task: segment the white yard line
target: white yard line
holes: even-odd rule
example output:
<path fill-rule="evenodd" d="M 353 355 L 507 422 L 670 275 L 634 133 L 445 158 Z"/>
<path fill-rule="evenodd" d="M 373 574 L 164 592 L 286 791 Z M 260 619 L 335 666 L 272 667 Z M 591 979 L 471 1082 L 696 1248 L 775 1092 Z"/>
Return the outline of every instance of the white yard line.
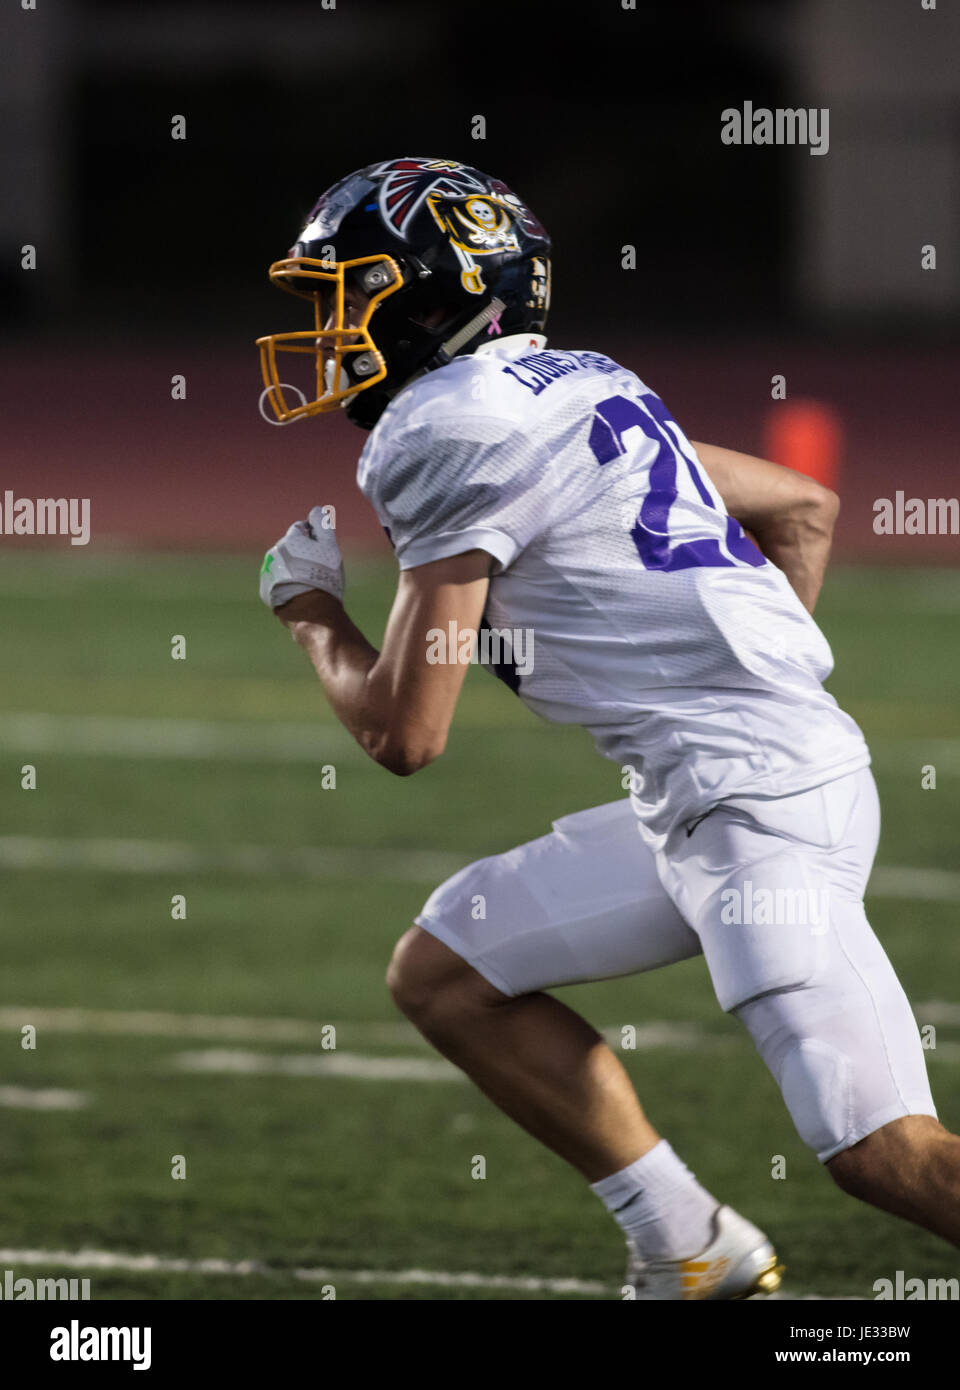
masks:
<path fill-rule="evenodd" d="M 873 872 L 867 890 L 867 899 L 873 896 L 906 900 L 939 901 L 960 901 L 960 873 L 932 868 L 921 868 L 879 865 Z"/>
<path fill-rule="evenodd" d="M 57 1008 L 7 1005 L 0 1008 L 0 1030 L 20 1031 L 24 1025 L 31 1024 L 41 1031 L 102 1035 L 170 1037 L 185 1041 L 193 1039 L 322 1044 L 329 1036 L 324 1030 L 333 1025 L 338 1043 L 347 1038 L 354 1045 L 400 1046 L 414 1044 L 424 1047 L 428 1045 L 412 1026 L 399 1019 L 395 1022 L 327 1021 L 185 1014 L 154 1011 L 99 1010 L 80 1008 Z"/>
<path fill-rule="evenodd" d="M 7 1085 L 0 1085 L 0 1108 L 13 1108 L 45 1111 L 56 1110 L 69 1110 L 83 1108 L 88 1102 L 89 1097 L 83 1092 L 53 1088 L 47 1089 L 38 1089 Z"/>
<path fill-rule="evenodd" d="M 915 1013 L 921 1022 L 947 1026 L 960 1026 L 960 1002 L 950 1002 L 939 1000 L 934 1000 L 915 1005 Z"/>
<path fill-rule="evenodd" d="M 366 755 L 338 724 L 304 723 L 206 721 L 176 718 L 147 718 L 128 716 L 66 716 L 41 713 L 10 713 L 0 715 L 0 747 L 13 752 L 43 755 L 55 754 L 276 763 L 336 763 L 365 761 Z"/>
<path fill-rule="evenodd" d="M 932 764 L 942 776 L 960 771 L 960 738 L 932 738 L 927 740 L 886 738 L 880 737 L 869 740 L 873 764 L 892 774 L 900 773 L 915 778 L 918 786 L 920 779 L 920 768 Z"/>
<path fill-rule="evenodd" d="M 367 756 L 339 724 L 318 719 L 311 722 L 160 717 L 53 714 L 41 712 L 0 712 L 0 749 L 22 754 L 231 761 L 261 763 L 361 763 Z M 901 770 L 919 773 L 919 767 L 930 762 L 942 772 L 960 770 L 960 738 L 938 737 L 923 740 L 878 737 L 870 741 L 876 763 L 891 771 Z M 503 721 L 469 721 L 470 728 L 504 728 Z"/>
<path fill-rule="evenodd" d="M 642 1024 L 632 1025 L 631 1047 L 624 1046 L 624 1031 L 622 1025 L 610 1025 L 598 1028 L 611 1048 L 616 1052 L 627 1054 L 632 1051 L 646 1051 L 662 1049 L 693 1051 L 709 1045 L 711 1052 L 722 1052 L 737 1041 L 734 1035 L 713 1034 L 698 1024 L 684 1021 L 648 1021 Z"/>
<path fill-rule="evenodd" d="M 121 1271 L 133 1273 L 177 1273 L 206 1276 L 239 1276 L 292 1277 L 301 1281 L 334 1284 L 345 1282 L 361 1284 L 420 1285 L 453 1288 L 494 1288 L 527 1292 L 610 1294 L 614 1288 L 601 1282 L 567 1278 L 544 1278 L 463 1272 L 433 1271 L 419 1269 L 395 1270 L 354 1270 L 317 1267 L 283 1269 L 255 1260 L 231 1261 L 217 1258 L 193 1260 L 146 1254 L 133 1255 L 95 1250 L 63 1251 L 0 1249 L 0 1265 L 33 1265 L 99 1271 Z"/>
<path fill-rule="evenodd" d="M 380 1081 L 447 1082 L 466 1082 L 467 1076 L 447 1061 L 419 1058 L 372 1056 L 337 1050 L 316 1054 L 281 1055 L 223 1048 L 178 1053 L 171 1059 L 174 1066 L 186 1072 L 223 1074 L 281 1075 L 291 1077 L 328 1077 Z M 659 1023 L 636 1029 L 635 1051 L 658 1049 L 692 1050 L 703 1045 L 706 1033 L 692 1025 Z M 618 1046 L 621 1030 L 612 1028 L 612 1045 Z M 717 1044 L 726 1043 L 727 1039 L 716 1039 Z"/>
<path fill-rule="evenodd" d="M 469 856 L 438 850 L 337 847 L 238 845 L 200 845 L 175 841 L 105 838 L 59 838 L 9 835 L 0 837 L 0 867 L 19 869 L 60 869 L 132 873 L 201 872 L 220 869 L 246 875 L 291 874 L 312 878 L 347 877 L 416 882 L 441 882 L 469 862 Z M 949 902 L 960 901 L 960 873 L 934 868 L 881 865 L 873 871 L 867 896 L 904 900 Z"/>
<path fill-rule="evenodd" d="M 439 883 L 467 863 L 467 856 L 429 850 L 340 847 L 321 848 L 250 845 L 205 845 L 161 840 L 54 838 L 23 836 L 0 836 L 0 868 L 113 872 L 124 874 L 226 871 L 242 875 L 285 874 L 318 879 L 340 878 Z"/>
<path fill-rule="evenodd" d="M 41 1031 L 112 1036 L 157 1036 L 180 1040 L 199 1039 L 245 1042 L 315 1043 L 319 1045 L 329 1041 L 328 1029 L 333 1026 L 338 1047 L 346 1040 L 352 1049 L 368 1046 L 415 1046 L 425 1050 L 429 1045 L 411 1025 L 402 1021 L 331 1021 L 181 1014 L 153 1011 L 125 1011 L 0 1005 L 0 1031 L 19 1031 L 28 1023 Z M 651 1021 L 635 1026 L 636 1051 L 660 1049 L 692 1050 L 702 1045 L 709 1035 L 698 1025 L 681 1021 Z M 621 1046 L 622 1026 L 610 1025 L 602 1030 L 613 1047 Z M 711 1038 L 711 1047 L 727 1043 L 727 1038 Z"/>
<path fill-rule="evenodd" d="M 277 1055 L 233 1049 L 210 1049 L 176 1054 L 171 1060 L 173 1067 L 186 1072 L 221 1074 L 248 1074 L 312 1078 L 327 1077 L 380 1081 L 431 1082 L 467 1082 L 467 1076 L 446 1060 L 402 1057 L 371 1057 L 337 1050 L 322 1054 Z"/>
<path fill-rule="evenodd" d="M 256 1260 L 233 1261 L 217 1258 L 193 1260 L 146 1254 L 135 1255 L 88 1249 L 76 1251 L 24 1249 L 0 1249 L 0 1266 L 28 1265 L 106 1272 L 119 1271 L 131 1273 L 173 1273 L 204 1276 L 293 1278 L 305 1282 L 335 1285 L 342 1283 L 366 1285 L 421 1286 L 454 1289 L 497 1289 L 516 1292 L 605 1296 L 619 1299 L 620 1286 L 595 1280 L 584 1280 L 573 1277 L 549 1278 L 419 1269 L 389 1270 L 306 1267 L 284 1269 Z M 782 1290 L 772 1297 L 780 1300 L 821 1301 L 827 1296 L 814 1294 L 795 1294 Z M 837 1301 L 862 1301 L 842 1295 Z"/>
<path fill-rule="evenodd" d="M 413 1047 L 425 1050 L 430 1046 L 412 1026 L 402 1021 L 313 1020 L 179 1014 L 157 1011 L 131 1011 L 21 1005 L 0 1005 L 0 1031 L 18 1032 L 29 1024 L 41 1031 L 100 1036 L 170 1037 L 179 1041 L 197 1040 L 324 1045 L 330 1041 L 329 1028 L 335 1029 L 336 1056 L 354 1058 L 342 1068 L 327 1066 L 311 1073 L 309 1061 L 289 1067 L 288 1074 L 348 1075 L 348 1068 L 357 1065 L 355 1075 L 368 1079 L 372 1074 L 368 1066 L 390 1065 L 415 1059 L 375 1058 L 355 1050 L 367 1047 Z M 736 1045 L 736 1037 L 715 1034 L 695 1023 L 678 1020 L 651 1020 L 634 1026 L 634 1048 L 622 1048 L 623 1030 L 620 1023 L 599 1028 L 614 1051 L 695 1051 L 709 1044 L 712 1053 Z M 223 1050 L 192 1053 L 209 1061 L 187 1069 L 262 1072 L 269 1070 L 268 1065 L 285 1060 L 271 1055 Z M 914 1006 L 918 1023 L 949 1026 L 960 1022 L 960 1005 L 936 1001 Z M 927 1051 L 928 1060 L 960 1063 L 960 1043 L 941 1039 L 936 1048 Z M 247 1064 L 237 1058 L 256 1057 L 264 1060 Z M 403 1079 L 396 1073 L 383 1079 Z M 421 1072 L 409 1079 L 425 1079 Z M 438 1073 L 436 1079 L 448 1079 L 445 1074 Z M 220 1058 L 215 1069 L 211 1059 Z M 341 1050 L 346 1041 L 350 1050 Z"/>

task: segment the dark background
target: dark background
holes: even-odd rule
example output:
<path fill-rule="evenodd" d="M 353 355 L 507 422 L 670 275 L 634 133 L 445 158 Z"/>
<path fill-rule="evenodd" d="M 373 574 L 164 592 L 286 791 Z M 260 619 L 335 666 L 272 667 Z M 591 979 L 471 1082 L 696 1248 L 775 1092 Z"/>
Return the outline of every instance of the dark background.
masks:
<path fill-rule="evenodd" d="M 676 3 L 482 4 L 341 0 L 329 11 L 316 2 L 40 0 L 36 12 L 7 6 L 2 21 L 3 204 L 0 213 L 5 484 L 25 494 L 63 489 L 92 496 L 96 537 L 156 543 L 260 543 L 293 507 L 312 505 L 319 453 L 358 540 L 375 534 L 346 492 L 362 437 L 339 419 L 276 432 L 259 419 L 255 336 L 303 325 L 265 278 L 268 263 L 284 254 L 320 191 L 354 167 L 406 153 L 458 158 L 501 176 L 534 208 L 555 237 L 552 344 L 597 347 L 625 360 L 661 393 L 691 435 L 761 452 L 770 439 L 770 376 L 788 375 L 788 400 L 810 397 L 829 406 L 843 432 L 846 491 L 860 511 L 844 517 L 840 543 L 873 549 L 871 500 L 925 479 L 942 494 L 955 477 L 960 111 L 958 16 L 947 5 L 928 13 L 917 0 Z M 830 153 L 813 157 L 805 147 L 732 147 L 720 143 L 721 111 L 749 100 L 757 107 L 830 107 Z M 926 537 L 917 558 L 949 558 L 957 542 Z M 187 375 L 188 400 L 169 400 L 169 378 Z M 937 271 L 920 270 L 921 245 L 937 245 Z M 20 269 L 22 245 L 37 245 L 37 270 Z M 621 269 L 622 246 L 636 246 L 637 270 Z M 170 139 L 172 116 L 186 117 L 186 140 Z M 475 115 L 486 117 L 486 139 L 470 137 Z"/>
<path fill-rule="evenodd" d="M 66 171 L 56 270 L 63 275 L 69 313 L 136 332 L 138 315 L 175 329 L 187 312 L 208 331 L 246 320 L 265 265 L 285 251 L 320 191 L 349 170 L 403 152 L 436 154 L 499 171 L 547 221 L 556 240 L 560 322 L 609 328 L 612 306 L 633 308 L 651 326 L 723 325 L 736 302 L 739 323 L 781 323 L 791 306 L 788 290 L 790 165 L 766 151 L 725 149 L 718 140 L 718 112 L 750 92 L 756 103 L 779 105 L 788 85 L 785 58 L 762 41 L 772 6 L 659 5 L 628 13 L 611 4 L 578 15 L 574 8 L 517 4 L 476 7 L 341 0 L 336 11 L 285 3 L 169 6 L 79 5 L 99 35 L 77 23 L 62 95 L 70 111 L 67 145 L 57 151 Z M 636 244 L 642 270 L 625 285 L 618 247 Z M 187 139 L 170 139 L 170 114 L 187 116 Z M 487 139 L 470 138 L 475 113 L 487 116 Z"/>

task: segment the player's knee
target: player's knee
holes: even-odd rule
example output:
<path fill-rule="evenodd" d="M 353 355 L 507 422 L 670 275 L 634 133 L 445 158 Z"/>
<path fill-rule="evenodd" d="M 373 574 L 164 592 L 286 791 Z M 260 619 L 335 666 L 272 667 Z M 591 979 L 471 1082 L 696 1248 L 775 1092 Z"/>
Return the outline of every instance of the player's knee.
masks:
<path fill-rule="evenodd" d="M 404 1013 L 413 1012 L 422 1006 L 428 987 L 424 974 L 418 967 L 416 945 L 417 927 L 412 927 L 400 938 L 395 947 L 386 974 L 387 987 L 395 1003 Z"/>
<path fill-rule="evenodd" d="M 387 985 L 398 1008 L 418 1027 L 439 1029 L 494 1001 L 487 996 L 503 997 L 464 960 L 443 943 L 418 926 L 413 926 L 398 942 L 387 971 Z"/>
<path fill-rule="evenodd" d="M 936 1164 L 943 1147 L 957 1141 L 932 1116 L 910 1115 L 890 1122 L 833 1157 L 826 1165 L 831 1177 L 844 1192 L 866 1202 L 882 1202 L 899 1193 L 918 1179 L 922 1182 L 924 1172 L 931 1163 Z"/>
<path fill-rule="evenodd" d="M 867 1201 L 877 1195 L 878 1177 L 877 1165 L 870 1151 L 869 1137 L 839 1153 L 826 1164 L 827 1171 L 838 1187 L 848 1195 Z"/>

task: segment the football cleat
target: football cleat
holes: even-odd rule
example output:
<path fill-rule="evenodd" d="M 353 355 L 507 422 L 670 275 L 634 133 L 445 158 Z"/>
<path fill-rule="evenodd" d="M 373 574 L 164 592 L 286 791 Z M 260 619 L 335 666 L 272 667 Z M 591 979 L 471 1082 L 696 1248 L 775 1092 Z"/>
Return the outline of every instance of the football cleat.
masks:
<path fill-rule="evenodd" d="M 712 1238 L 701 1252 L 688 1258 L 642 1261 L 630 1242 L 626 1284 L 634 1289 L 636 1300 L 737 1300 L 770 1295 L 779 1287 L 783 1269 L 770 1242 L 761 1231 L 729 1207 L 720 1205 L 712 1216 Z"/>

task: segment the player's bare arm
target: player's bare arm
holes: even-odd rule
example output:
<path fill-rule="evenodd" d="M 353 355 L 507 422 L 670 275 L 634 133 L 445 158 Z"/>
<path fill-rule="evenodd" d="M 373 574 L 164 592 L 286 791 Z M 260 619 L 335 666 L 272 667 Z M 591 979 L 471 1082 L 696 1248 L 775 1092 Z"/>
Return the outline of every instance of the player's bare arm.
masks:
<path fill-rule="evenodd" d="M 773 462 L 714 445 L 694 443 L 695 449 L 728 510 L 755 539 L 760 549 L 786 576 L 808 611 L 813 612 L 820 592 L 830 552 L 833 530 L 840 504 L 837 494 L 807 476 Z"/>
<path fill-rule="evenodd" d="M 436 628 L 447 634 L 451 622 L 459 633 L 475 632 L 479 626 L 487 593 L 491 556 L 483 550 L 474 550 L 401 572 L 381 651 L 377 651 L 355 626 L 337 597 L 318 589 L 296 596 L 275 610 L 295 640 L 307 652 L 334 712 L 368 755 L 390 771 L 403 777 L 419 770 L 442 753 L 467 668 L 459 660 L 429 663 L 427 633 Z"/>

